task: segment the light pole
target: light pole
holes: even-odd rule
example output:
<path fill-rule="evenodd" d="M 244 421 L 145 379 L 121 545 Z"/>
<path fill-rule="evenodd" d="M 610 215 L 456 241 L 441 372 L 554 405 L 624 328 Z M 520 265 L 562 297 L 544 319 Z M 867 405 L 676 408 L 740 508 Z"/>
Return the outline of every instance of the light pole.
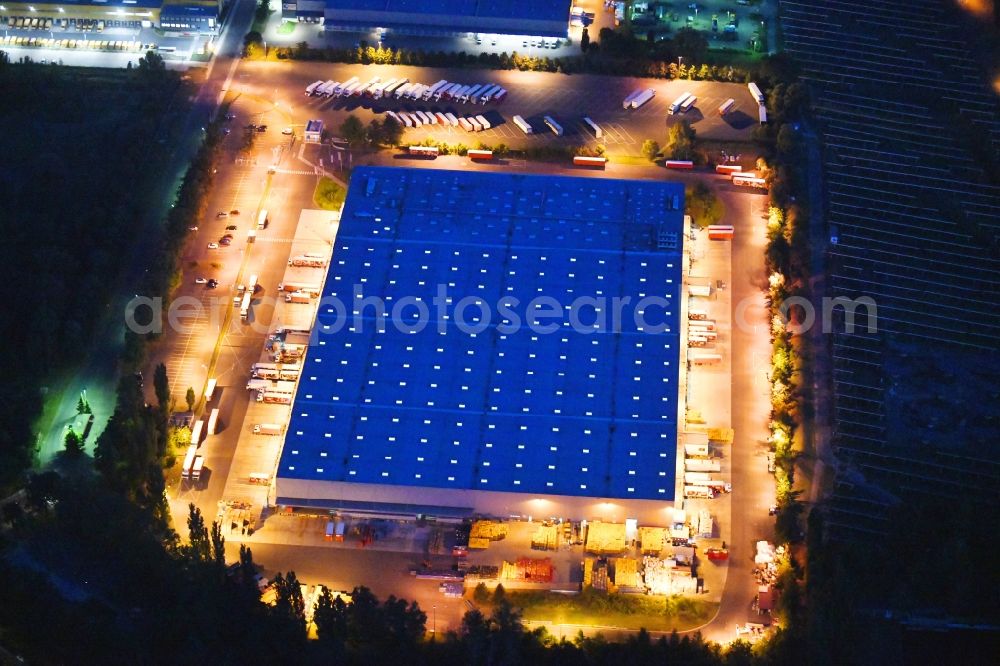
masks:
<path fill-rule="evenodd" d="M 432 636 L 436 637 L 436 605 L 433 605 L 432 609 L 433 611 L 432 618 L 433 616 L 432 625 Z"/>

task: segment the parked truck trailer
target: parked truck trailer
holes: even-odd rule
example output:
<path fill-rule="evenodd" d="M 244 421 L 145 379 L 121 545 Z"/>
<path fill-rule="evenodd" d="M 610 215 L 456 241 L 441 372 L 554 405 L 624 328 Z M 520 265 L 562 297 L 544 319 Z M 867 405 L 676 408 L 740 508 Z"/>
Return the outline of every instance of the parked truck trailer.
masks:
<path fill-rule="evenodd" d="M 275 436 L 281 435 L 283 431 L 283 427 L 279 424 L 267 423 L 262 423 L 253 425 L 253 433 L 262 435 Z"/>
<path fill-rule="evenodd" d="M 648 102 L 655 96 L 655 89 L 649 88 L 642 91 L 635 97 L 631 100 L 629 108 L 636 109 Z"/>

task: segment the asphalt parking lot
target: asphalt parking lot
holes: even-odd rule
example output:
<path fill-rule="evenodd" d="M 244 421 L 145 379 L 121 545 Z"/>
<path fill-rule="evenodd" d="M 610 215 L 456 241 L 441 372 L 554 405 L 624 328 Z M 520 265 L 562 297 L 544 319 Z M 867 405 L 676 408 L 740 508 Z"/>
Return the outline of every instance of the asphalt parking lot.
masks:
<path fill-rule="evenodd" d="M 664 141 L 668 125 L 683 118 L 691 122 L 699 137 L 723 141 L 748 141 L 756 120 L 756 106 L 744 84 L 701 81 L 673 81 L 603 76 L 469 69 L 454 70 L 383 65 L 347 65 L 323 63 L 283 63 L 245 62 L 235 91 L 257 95 L 289 110 L 297 125 L 319 117 L 334 134 L 348 114 L 354 113 L 366 123 L 375 117 L 383 117 L 385 110 L 422 110 L 485 115 L 493 128 L 473 134 L 458 128 L 433 125 L 405 130 L 406 142 L 418 142 L 429 137 L 441 141 L 470 145 L 503 143 L 516 148 L 550 145 L 604 144 L 610 153 L 638 155 L 644 139 Z M 508 90 L 507 100 L 498 105 L 453 104 L 390 99 L 306 97 L 305 87 L 317 80 L 345 81 L 354 75 L 365 81 L 377 75 L 383 80 L 401 77 L 428 84 L 441 79 L 465 83 L 498 83 Z M 654 88 L 657 96 L 639 109 L 624 111 L 621 101 L 635 89 Z M 684 91 L 698 96 L 698 103 L 685 115 L 667 116 L 670 103 Z M 564 129 L 564 136 L 556 137 L 541 121 L 546 114 L 556 119 Z M 524 117 L 535 131 L 528 137 L 510 121 L 514 114 Z M 728 97 L 736 100 L 736 109 L 722 119 L 715 111 Z M 582 119 L 588 116 L 602 128 L 604 135 L 599 141 Z"/>

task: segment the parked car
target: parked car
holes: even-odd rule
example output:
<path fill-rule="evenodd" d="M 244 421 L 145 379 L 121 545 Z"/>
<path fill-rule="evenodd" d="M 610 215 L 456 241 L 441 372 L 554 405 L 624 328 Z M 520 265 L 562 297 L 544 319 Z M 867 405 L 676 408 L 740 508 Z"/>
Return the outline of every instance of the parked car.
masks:
<path fill-rule="evenodd" d="M 209 281 L 205 278 L 203 277 L 199 277 L 195 279 L 195 283 L 200 285 L 201 284 L 205 284 Z"/>
<path fill-rule="evenodd" d="M 207 249 L 217 249 L 219 248 L 219 244 L 214 242 L 210 242 L 207 247 L 209 248 Z"/>
<path fill-rule="evenodd" d="M 237 226 L 235 225 L 229 225 L 225 228 L 228 230 L 232 231 L 237 229 Z"/>
<path fill-rule="evenodd" d="M 228 218 L 229 214 L 226 212 L 222 211 L 217 213 L 217 219 L 221 219 Z"/>
<path fill-rule="evenodd" d="M 229 246 L 233 240 L 229 238 L 223 238 L 219 240 L 219 245 L 224 246 Z"/>
<path fill-rule="evenodd" d="M 282 134 L 285 135 L 291 135 L 293 134 L 293 130 L 291 127 L 287 127 L 282 130 Z"/>
<path fill-rule="evenodd" d="M 267 125 L 260 125 L 256 127 L 256 131 L 260 133 L 266 132 L 267 128 Z"/>
<path fill-rule="evenodd" d="M 234 209 L 230 211 L 230 215 L 235 216 L 237 216 L 241 213 L 240 212 L 238 209 Z"/>
<path fill-rule="evenodd" d="M 218 285 L 218 280 L 213 278 L 214 279 L 210 279 L 207 283 L 207 287 L 211 289 L 215 289 Z"/>
<path fill-rule="evenodd" d="M 199 228 L 198 226 L 189 226 L 188 229 L 188 231 L 193 232 L 197 232 Z"/>

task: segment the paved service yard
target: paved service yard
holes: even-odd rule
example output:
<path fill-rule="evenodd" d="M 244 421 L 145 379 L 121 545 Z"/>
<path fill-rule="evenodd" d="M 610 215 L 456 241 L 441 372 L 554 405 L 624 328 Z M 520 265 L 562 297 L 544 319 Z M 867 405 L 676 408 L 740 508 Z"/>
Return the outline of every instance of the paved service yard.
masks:
<path fill-rule="evenodd" d="M 471 145 L 504 143 L 512 147 L 601 143 L 612 153 L 638 155 L 645 138 L 664 142 L 668 124 L 684 118 L 691 122 L 699 137 L 725 141 L 748 141 L 756 120 L 756 106 L 744 84 L 701 81 L 668 80 L 479 69 L 443 69 L 381 65 L 347 65 L 324 63 L 282 63 L 244 62 L 240 77 L 233 91 L 256 95 L 289 109 L 294 123 L 303 123 L 310 118 L 322 118 L 334 134 L 350 112 L 359 116 L 365 123 L 388 110 L 415 110 L 452 112 L 456 115 L 483 114 L 496 128 L 473 134 L 456 128 L 433 125 L 407 130 L 404 136 L 407 142 L 417 142 L 429 137 L 450 143 Z M 383 81 L 402 77 L 430 85 L 441 79 L 464 83 L 496 83 L 508 89 L 507 99 L 501 104 L 478 105 L 361 98 L 320 98 L 304 96 L 305 87 L 317 80 L 345 81 L 355 75 L 366 81 L 378 75 Z M 623 111 L 622 99 L 638 88 L 655 88 L 656 97 L 638 110 Z M 695 107 L 685 115 L 667 116 L 667 110 L 672 101 L 685 91 L 699 97 Z M 566 135 L 557 138 L 543 124 L 542 116 L 550 115 L 563 126 Z M 536 133 L 527 137 L 510 121 L 514 114 L 523 116 L 533 127 Z M 716 112 L 718 106 L 728 98 L 736 99 L 736 108 L 724 120 Z M 582 120 L 586 115 L 603 128 L 605 135 L 599 142 Z"/>

